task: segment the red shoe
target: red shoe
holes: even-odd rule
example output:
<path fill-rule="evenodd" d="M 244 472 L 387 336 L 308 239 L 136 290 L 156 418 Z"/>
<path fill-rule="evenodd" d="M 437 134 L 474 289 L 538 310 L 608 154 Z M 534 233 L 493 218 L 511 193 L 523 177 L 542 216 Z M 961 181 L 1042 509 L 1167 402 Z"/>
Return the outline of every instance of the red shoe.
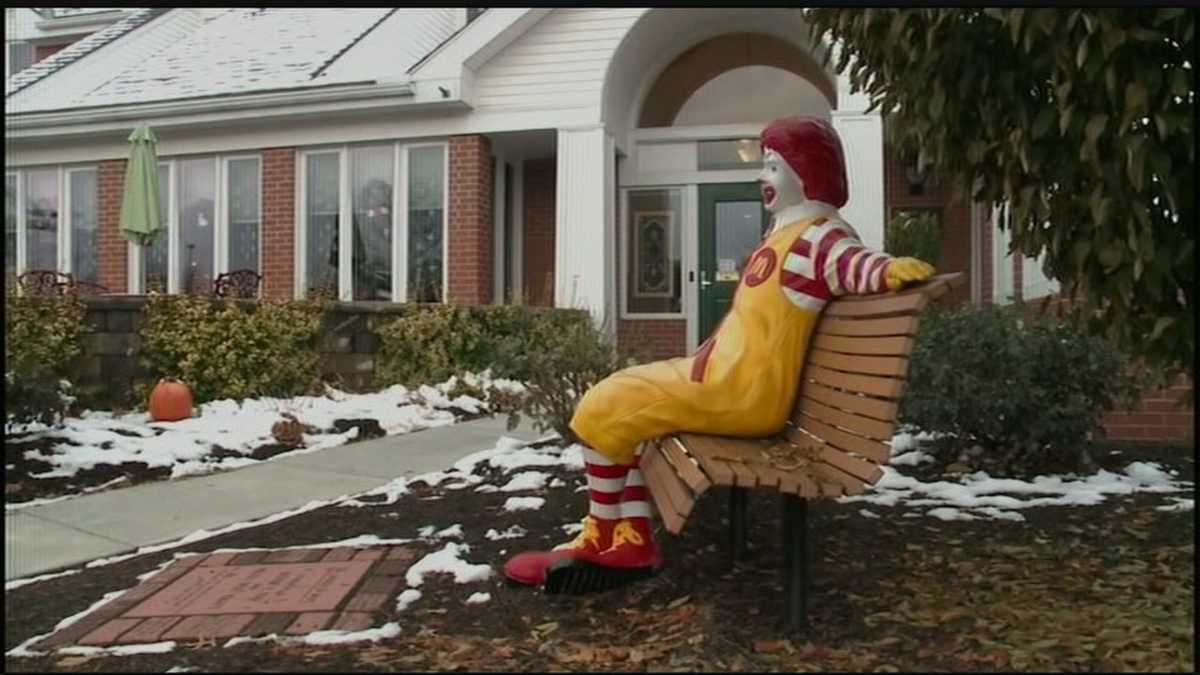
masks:
<path fill-rule="evenodd" d="M 659 568 L 662 563 L 661 555 L 654 539 L 648 518 L 637 517 L 622 519 L 613 529 L 611 546 L 594 558 L 595 563 L 606 567 L 625 570 L 652 568 Z"/>
<path fill-rule="evenodd" d="M 552 594 L 564 593 L 574 595 L 613 589 L 652 575 L 661 564 L 661 556 L 651 533 L 648 518 L 630 518 L 619 521 L 613 530 L 611 546 L 596 555 L 565 557 L 553 560 L 548 566 L 544 575 L 545 591 Z"/>
<path fill-rule="evenodd" d="M 594 560 L 600 553 L 611 545 L 614 527 L 617 521 L 597 518 L 590 515 L 583 519 L 583 529 L 574 540 L 559 545 L 548 551 L 531 551 L 518 554 L 507 561 L 504 568 L 504 572 L 507 578 L 518 583 L 528 585 L 541 585 L 546 581 L 548 567 L 561 560 L 572 559 Z"/>

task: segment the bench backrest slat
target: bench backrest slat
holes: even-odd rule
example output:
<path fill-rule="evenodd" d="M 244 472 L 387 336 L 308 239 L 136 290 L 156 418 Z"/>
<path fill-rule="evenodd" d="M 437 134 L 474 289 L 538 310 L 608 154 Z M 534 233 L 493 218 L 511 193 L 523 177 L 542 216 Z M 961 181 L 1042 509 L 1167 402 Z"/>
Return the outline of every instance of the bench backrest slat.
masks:
<path fill-rule="evenodd" d="M 961 272 L 939 276 L 922 285 L 892 294 L 865 296 L 843 296 L 827 305 L 812 337 L 809 354 L 802 374 L 794 412 L 785 432 L 788 438 L 800 444 L 815 438 L 830 448 L 826 463 L 839 468 L 825 477 L 830 479 L 849 478 L 843 472 L 860 478 L 877 477 L 869 468 L 870 463 L 885 464 L 890 456 L 889 442 L 894 429 L 898 402 L 905 389 L 910 358 L 920 313 L 929 302 L 963 281 Z"/>

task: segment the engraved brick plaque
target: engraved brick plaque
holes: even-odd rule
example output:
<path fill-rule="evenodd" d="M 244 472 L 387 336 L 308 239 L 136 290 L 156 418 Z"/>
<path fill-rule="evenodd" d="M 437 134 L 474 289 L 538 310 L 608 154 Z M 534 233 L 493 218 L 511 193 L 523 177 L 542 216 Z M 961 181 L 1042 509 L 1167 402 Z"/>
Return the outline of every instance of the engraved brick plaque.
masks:
<path fill-rule="evenodd" d="M 239 613 L 332 611 L 363 576 L 373 561 L 331 562 L 198 566 L 143 602 L 124 613 L 126 617 L 183 616 Z"/>
<path fill-rule="evenodd" d="M 397 592 L 403 573 L 417 556 L 413 548 L 385 546 L 364 548 L 292 549 L 272 552 L 220 553 L 184 557 L 71 625 L 43 639 L 35 648 L 52 649 L 78 644 L 99 645 L 134 644 L 166 640 L 184 640 L 233 637 L 237 635 L 300 634 L 317 630 L 362 630 L 371 626 L 375 612 Z"/>

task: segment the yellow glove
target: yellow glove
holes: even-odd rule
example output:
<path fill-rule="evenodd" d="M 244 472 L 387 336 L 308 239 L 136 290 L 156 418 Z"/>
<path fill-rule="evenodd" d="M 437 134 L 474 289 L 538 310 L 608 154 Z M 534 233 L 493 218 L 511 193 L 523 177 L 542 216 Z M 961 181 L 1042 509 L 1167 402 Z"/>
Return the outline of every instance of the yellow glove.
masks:
<path fill-rule="evenodd" d="M 886 284 L 888 289 L 893 291 L 898 289 L 907 283 L 921 281 L 931 277 L 937 273 L 932 265 L 918 259 L 910 257 L 894 258 L 889 264 L 886 274 Z"/>

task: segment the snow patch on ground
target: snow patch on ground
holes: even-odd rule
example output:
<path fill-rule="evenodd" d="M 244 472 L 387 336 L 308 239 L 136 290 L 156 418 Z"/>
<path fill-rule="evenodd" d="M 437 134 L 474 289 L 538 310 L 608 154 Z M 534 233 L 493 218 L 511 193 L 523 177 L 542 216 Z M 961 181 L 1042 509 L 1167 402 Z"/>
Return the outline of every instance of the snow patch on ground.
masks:
<path fill-rule="evenodd" d="M 1175 503 L 1157 507 L 1156 510 L 1168 512 L 1185 512 L 1194 510 L 1194 500 L 1174 497 L 1167 497 Z"/>
<path fill-rule="evenodd" d="M 507 499 L 503 507 L 504 511 L 538 510 L 545 504 L 545 499 L 538 497 L 513 497 Z"/>
<path fill-rule="evenodd" d="M 527 530 L 518 525 L 513 525 L 501 533 L 494 529 L 490 529 L 484 534 L 485 538 L 494 541 L 521 537 L 527 535 Z"/>
<path fill-rule="evenodd" d="M 17 579 L 5 582 L 4 589 L 6 592 L 29 584 L 78 573 L 80 569 L 73 569 L 60 572 L 52 573 L 21 579 Z"/>
<path fill-rule="evenodd" d="M 396 609 L 398 612 L 406 610 L 411 604 L 422 597 L 421 591 L 409 588 L 400 593 L 397 598 Z"/>
<path fill-rule="evenodd" d="M 1137 492 L 1164 493 L 1192 490 L 1192 482 L 1174 480 L 1158 463 L 1134 462 L 1127 465 L 1123 473 L 1114 473 L 1103 470 L 1081 479 L 1070 473 L 1064 476 L 1038 476 L 1029 481 L 1014 479 L 996 479 L 982 471 L 961 475 L 954 482 L 945 480 L 926 483 L 901 473 L 891 466 L 883 466 L 884 477 L 864 495 L 839 497 L 839 503 L 864 502 L 880 506 L 894 506 L 901 504 L 911 507 L 931 506 L 926 515 L 944 520 L 973 520 L 981 517 L 1019 522 L 1025 519 L 1017 510 L 1039 506 L 1072 505 L 1089 505 L 1101 503 L 1111 494 L 1131 494 Z M 1019 495 L 1040 495 L 1023 498 Z"/>
<path fill-rule="evenodd" d="M 482 604 L 490 601 L 491 597 L 490 593 L 480 592 L 476 592 L 467 598 L 466 604 Z"/>
<path fill-rule="evenodd" d="M 406 574 L 406 582 L 409 587 L 421 587 L 425 575 L 431 573 L 448 573 L 454 575 L 456 583 L 471 583 L 489 579 L 493 572 L 489 564 L 472 564 L 459 557 L 470 550 L 469 545 L 448 542 L 442 550 L 425 555 L 422 559 L 410 567 Z"/>
<path fill-rule="evenodd" d="M 7 652 L 5 656 L 22 657 L 36 657 L 45 655 L 45 652 L 34 651 L 29 649 L 29 645 L 37 643 L 55 632 L 62 630 L 79 621 L 101 606 L 120 596 L 124 591 L 115 591 L 106 594 L 87 608 L 58 622 L 53 629 L 43 634 L 35 635 Z"/>
<path fill-rule="evenodd" d="M 497 489 L 502 492 L 511 492 L 535 490 L 544 488 L 548 479 L 551 478 L 551 474 L 538 471 L 526 471 L 513 476 L 509 482 Z"/>

